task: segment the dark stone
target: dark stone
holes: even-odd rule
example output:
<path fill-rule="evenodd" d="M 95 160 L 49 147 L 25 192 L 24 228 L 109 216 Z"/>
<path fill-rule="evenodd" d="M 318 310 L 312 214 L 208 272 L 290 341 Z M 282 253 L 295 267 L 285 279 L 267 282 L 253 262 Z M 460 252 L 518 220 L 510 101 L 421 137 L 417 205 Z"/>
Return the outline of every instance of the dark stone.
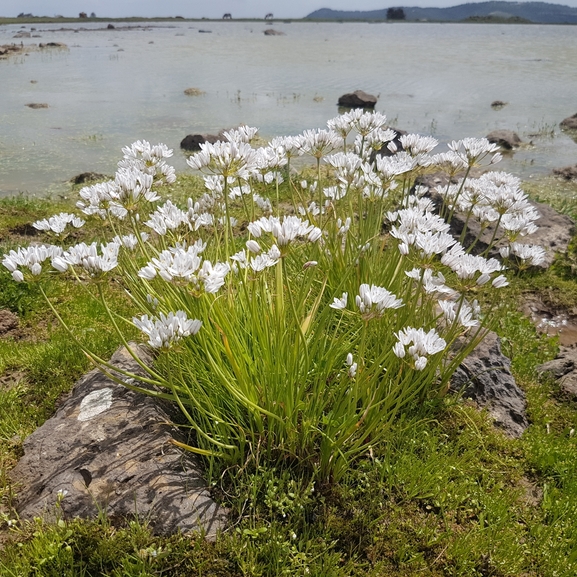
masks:
<path fill-rule="evenodd" d="M 283 32 L 272 29 L 266 29 L 265 31 L 264 29 L 264 34 L 268 36 L 276 36 L 285 35 L 285 33 Z"/>
<path fill-rule="evenodd" d="M 492 143 L 498 144 L 502 148 L 506 150 L 511 150 L 515 148 L 519 147 L 522 142 L 518 135 L 514 132 L 509 130 L 496 130 L 488 134 L 486 138 Z"/>
<path fill-rule="evenodd" d="M 501 353 L 499 336 L 490 331 L 483 340 L 463 362 L 454 373 L 451 383 L 451 390 L 456 391 L 462 391 L 464 397 L 472 399 L 478 406 L 488 409 L 489 415 L 493 418 L 495 425 L 503 429 L 508 436 L 516 438 L 520 437 L 528 426 L 528 421 L 526 415 L 526 401 L 524 392 L 518 387 L 510 370 L 511 361 Z"/>
<path fill-rule="evenodd" d="M 562 391 L 571 397 L 577 398 L 577 349 L 561 346 L 558 356 L 553 360 L 536 367 L 536 371 L 543 376 L 549 376 L 557 381 Z"/>
<path fill-rule="evenodd" d="M 577 114 L 575 114 L 571 116 L 566 118 L 560 123 L 560 127 L 565 129 L 572 130 L 577 130 Z"/>
<path fill-rule="evenodd" d="M 509 103 L 500 100 L 496 100 L 491 103 L 491 107 L 495 109 L 500 109 L 507 105 Z"/>
<path fill-rule="evenodd" d="M 30 103 L 26 104 L 26 106 L 32 109 L 44 109 L 49 107 L 50 106 L 46 103 Z"/>
<path fill-rule="evenodd" d="M 374 108 L 378 98 L 361 90 L 358 90 L 352 93 L 348 93 L 341 96 L 338 101 L 338 105 L 347 108 Z"/>
<path fill-rule="evenodd" d="M 192 151 L 197 151 L 201 150 L 200 145 L 208 142 L 213 144 L 221 139 L 218 135 L 203 134 L 196 134 L 192 135 L 188 135 L 181 141 L 180 145 L 181 149 Z"/>
<path fill-rule="evenodd" d="M 553 174 L 562 178 L 566 180 L 577 180 L 577 165 L 572 166 L 568 166 L 563 168 L 553 169 Z"/>
<path fill-rule="evenodd" d="M 85 172 L 80 174 L 79 174 L 71 179 L 72 182 L 77 185 L 95 181 L 101 181 L 109 179 L 107 176 L 99 173 L 89 172 Z"/>
<path fill-rule="evenodd" d="M 17 487 L 16 509 L 21 519 L 31 519 L 38 516 L 54 519 L 56 501 L 60 499 L 60 514 L 65 518 L 95 518 L 102 510 L 110 516 L 145 519 L 156 534 L 168 534 L 178 531 L 188 532 L 203 528 L 211 538 L 224 523 L 225 512 L 210 498 L 198 461 L 192 453 L 184 452 L 170 442 L 174 439 L 187 443 L 187 439 L 171 424 L 175 416 L 171 405 L 165 405 L 149 396 L 134 392 L 116 383 L 95 369 L 77 382 L 71 395 L 59 408 L 56 414 L 24 441 L 24 455 L 10 474 Z M 110 360 L 113 365 L 136 374 L 143 372 L 126 349 L 119 349 Z M 144 362 L 150 362 L 145 352 L 134 345 L 134 350 Z"/>
<path fill-rule="evenodd" d="M 109 23 L 107 26 L 107 29 L 115 29 L 115 26 L 113 24 Z"/>

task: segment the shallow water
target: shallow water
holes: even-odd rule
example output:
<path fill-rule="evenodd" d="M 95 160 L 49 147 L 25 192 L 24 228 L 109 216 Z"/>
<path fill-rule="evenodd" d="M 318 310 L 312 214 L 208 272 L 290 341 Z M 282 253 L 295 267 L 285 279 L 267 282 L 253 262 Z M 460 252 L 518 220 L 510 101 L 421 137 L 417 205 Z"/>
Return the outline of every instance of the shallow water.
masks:
<path fill-rule="evenodd" d="M 165 143 L 176 150 L 172 161 L 179 171 L 188 170 L 178 144 L 186 134 L 214 132 L 243 123 L 259 127 L 262 137 L 297 133 L 307 128 L 324 127 L 327 119 L 336 115 L 338 96 L 359 88 L 379 96 L 377 107 L 398 128 L 436 136 L 443 142 L 468 136 L 483 136 L 497 128 L 515 129 L 527 145 L 506 158 L 501 167 L 525 178 L 577 162 L 577 144 L 558 129 L 558 122 L 576 111 L 577 77 L 573 72 L 577 56 L 577 27 L 455 24 L 273 23 L 285 36 L 264 36 L 267 24 L 254 22 L 161 23 L 151 27 L 115 23 L 116 29 L 108 30 L 105 25 L 86 23 L 83 30 L 61 30 L 59 24 L 36 25 L 38 38 L 12 39 L 21 26 L 0 26 L 0 43 L 64 42 L 68 50 L 46 49 L 0 61 L 0 196 L 24 192 L 40 194 L 65 190 L 65 182 L 80 172 L 91 171 L 113 174 L 123 146 L 139 139 Z M 205 92 L 199 96 L 186 96 L 183 91 L 192 86 Z M 24 105 L 33 102 L 49 104 L 49 108 L 33 110 Z M 509 103 L 496 111 L 489 104 L 496 99 Z"/>

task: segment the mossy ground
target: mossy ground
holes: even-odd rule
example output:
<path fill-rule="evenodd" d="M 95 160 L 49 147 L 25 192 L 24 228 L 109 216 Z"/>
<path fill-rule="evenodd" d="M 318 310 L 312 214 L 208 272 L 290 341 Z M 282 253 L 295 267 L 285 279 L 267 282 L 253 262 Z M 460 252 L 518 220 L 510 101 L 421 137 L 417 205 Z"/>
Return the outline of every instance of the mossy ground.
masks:
<path fill-rule="evenodd" d="M 557 341 L 539 333 L 517 309 L 518 300 L 529 291 L 553 299 L 560 306 L 576 306 L 577 286 L 571 272 L 573 248 L 548 271 L 514 278 L 497 327 L 505 353 L 512 357 L 514 377 L 527 394 L 530 427 L 521 440 L 508 439 L 492 427 L 486 414 L 462 399 L 451 398 L 415 409 L 397 424 L 387 443 L 356 464 L 339 484 L 321 486 L 299 469 L 275 470 L 255 462 L 213 478 L 213 494 L 230 509 L 230 527 L 210 543 L 200 535 L 160 537 L 152 535 L 143 520 L 101 518 L 91 521 L 62 519 L 51 526 L 41 521 L 20 523 L 10 505 L 17 489 L 6 476 L 22 452 L 23 439 L 53 413 L 59 399 L 88 367 L 88 362 L 46 308 L 35 286 L 13 283 L 5 269 L 0 270 L 0 310 L 7 309 L 19 315 L 20 327 L 0 337 L 0 486 L 4 547 L 0 555 L 1 576 L 274 576 L 278 575 L 355 576 L 418 576 L 569 577 L 577 574 L 577 447 L 577 403 L 563 396 L 554 382 L 538 380 L 534 366 L 556 356 Z M 99 355 L 110 355 L 118 343 L 99 304 L 87 298 L 81 287 L 53 281 L 49 289 L 65 318 Z M 70 208 L 72 202 L 18 198 L 0 201 L 0 253 L 38 239 L 29 223 Z M 194 177 L 180 178 L 173 190 L 173 198 L 181 198 L 200 186 Z M 545 200 L 573 215 L 576 204 L 563 203 L 552 194 Z M 108 289 L 122 308 L 123 295 L 113 284 Z M 79 240 L 91 240 L 94 228 L 77 233 Z"/>

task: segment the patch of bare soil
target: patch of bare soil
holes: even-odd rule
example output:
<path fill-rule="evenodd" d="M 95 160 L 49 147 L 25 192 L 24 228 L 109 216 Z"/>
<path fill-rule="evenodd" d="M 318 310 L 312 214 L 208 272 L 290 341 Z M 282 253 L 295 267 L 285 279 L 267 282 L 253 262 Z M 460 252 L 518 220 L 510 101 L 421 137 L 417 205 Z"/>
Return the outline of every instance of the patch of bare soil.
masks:
<path fill-rule="evenodd" d="M 0 376 L 0 390 L 7 391 L 11 390 L 15 387 L 22 381 L 26 374 L 22 371 L 12 371 L 14 372 L 7 371 Z"/>
<path fill-rule="evenodd" d="M 0 310 L 0 337 L 1 337 L 14 330 L 18 328 L 19 324 L 19 320 L 17 315 L 8 310 L 2 309 L 4 310 Z"/>

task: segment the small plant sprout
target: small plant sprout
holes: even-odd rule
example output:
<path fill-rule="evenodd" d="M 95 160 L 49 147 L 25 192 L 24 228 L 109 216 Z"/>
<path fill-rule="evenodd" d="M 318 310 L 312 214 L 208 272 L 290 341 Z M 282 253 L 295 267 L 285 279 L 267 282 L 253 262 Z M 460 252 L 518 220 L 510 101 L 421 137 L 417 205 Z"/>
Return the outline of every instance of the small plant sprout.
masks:
<path fill-rule="evenodd" d="M 187 448 L 224 467 L 244 464 L 251 455 L 280 467 L 294 463 L 313 469 L 316 480 L 337 481 L 350 464 L 386 440 L 398 417 L 414 403 L 444 395 L 454 370 L 495 321 L 500 291 L 507 287 L 507 266 L 520 269 L 541 264 L 543 249 L 517 242 L 533 234 L 538 216 L 514 176 L 489 170 L 499 159 L 496 146 L 483 139 L 462 139 L 439 153 L 437 139 L 415 135 L 397 136 L 382 114 L 355 110 L 329 120 L 327 129 L 306 131 L 297 136 L 275 138 L 268 146 L 252 147 L 256 128 L 242 127 L 224 135 L 224 141 L 205 144 L 187 163 L 204 176 L 204 192 L 181 203 L 167 196 L 177 176 L 167 162 L 173 153 L 164 145 L 139 141 L 125 148 L 114 180 L 82 188 L 78 205 L 83 218 L 107 221 L 100 229 L 110 236 L 91 243 L 67 244 L 65 231 L 82 223 L 79 216 L 63 213 L 34 224 L 42 235 L 58 236 L 59 246 L 41 244 L 9 251 L 1 260 L 16 282 L 39 282 L 42 293 L 55 273 L 82 285 L 102 304 L 112 326 L 127 346 L 126 328 L 138 328 L 155 358 L 150 367 L 141 362 L 145 377 L 116 369 L 90 351 L 71 329 L 69 334 L 99 367 L 133 389 L 175 401 L 193 433 Z M 104 282 L 118 283 L 130 298 L 133 310 L 126 318 L 104 297 Z M 292 180 L 290 162 L 297 154 L 312 157 L 315 167 Z M 417 180 L 429 172 L 445 172 L 448 184 L 430 190 Z M 451 233 L 451 219 L 458 214 L 467 229 L 456 239 Z M 469 240 L 471 230 L 480 230 L 487 242 L 476 251 L 477 239 Z M 472 167 L 486 171 L 472 179 Z M 492 257 L 500 249 L 505 263 Z"/>

